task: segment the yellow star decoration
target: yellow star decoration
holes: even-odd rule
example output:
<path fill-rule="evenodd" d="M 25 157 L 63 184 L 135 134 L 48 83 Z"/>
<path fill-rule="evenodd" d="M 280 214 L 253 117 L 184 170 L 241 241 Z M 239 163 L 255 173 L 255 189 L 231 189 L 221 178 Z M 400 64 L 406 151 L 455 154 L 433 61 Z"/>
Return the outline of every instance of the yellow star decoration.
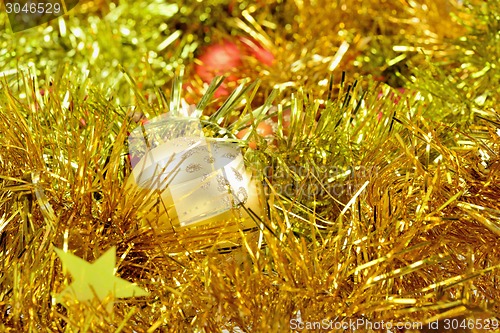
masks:
<path fill-rule="evenodd" d="M 54 249 L 62 262 L 64 267 L 70 272 L 73 280 L 72 284 L 63 290 L 56 298 L 57 302 L 61 303 L 62 299 L 69 294 L 75 299 L 82 302 L 94 299 L 95 295 L 101 301 L 110 295 L 114 298 L 127 298 L 137 296 L 147 296 L 148 292 L 129 282 L 114 275 L 114 270 L 116 262 L 116 248 L 112 247 L 92 264 L 72 254 L 57 248 Z"/>

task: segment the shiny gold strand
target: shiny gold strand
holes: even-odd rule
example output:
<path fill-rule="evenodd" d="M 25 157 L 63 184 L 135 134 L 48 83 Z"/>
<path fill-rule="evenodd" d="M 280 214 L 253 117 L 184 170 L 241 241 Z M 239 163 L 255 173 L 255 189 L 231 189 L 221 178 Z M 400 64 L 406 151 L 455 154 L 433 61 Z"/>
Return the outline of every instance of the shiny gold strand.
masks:
<path fill-rule="evenodd" d="M 319 98 L 325 98 L 329 87 L 329 78 L 332 74 L 336 84 L 340 84 L 341 71 L 349 73 L 351 78 L 358 78 L 369 74 L 378 79 L 387 80 L 394 86 L 403 86 L 403 79 L 395 77 L 396 73 L 408 77 L 411 72 L 407 63 L 414 58 L 421 62 L 424 54 L 436 61 L 443 58 L 452 50 L 446 40 L 462 36 L 465 30 L 452 21 L 450 17 L 459 5 L 449 1 L 392 1 L 376 2 L 359 0 L 354 1 L 284 1 L 268 6 L 244 2 L 240 5 L 238 15 L 229 18 L 228 24 L 232 29 L 232 35 L 252 36 L 275 55 L 276 59 L 274 66 L 264 66 L 255 62 L 242 69 L 238 68 L 237 72 L 240 77 L 265 78 L 262 91 L 267 92 L 272 88 L 286 89 L 286 92 L 306 86 Z M 217 40 L 219 35 L 226 33 L 213 28 L 207 32 Z"/>

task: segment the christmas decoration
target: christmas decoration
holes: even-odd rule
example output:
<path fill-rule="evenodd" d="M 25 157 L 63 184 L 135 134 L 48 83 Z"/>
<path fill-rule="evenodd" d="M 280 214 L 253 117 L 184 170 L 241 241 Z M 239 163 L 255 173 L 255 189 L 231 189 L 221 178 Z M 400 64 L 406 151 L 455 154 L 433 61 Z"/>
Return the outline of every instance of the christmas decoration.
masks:
<path fill-rule="evenodd" d="M 109 296 L 113 298 L 125 298 L 147 296 L 147 292 L 127 281 L 115 276 L 114 274 L 116 258 L 115 253 L 116 248 L 112 247 L 92 264 L 68 252 L 55 248 L 55 250 L 62 262 L 64 267 L 70 272 L 73 279 L 72 284 L 62 291 L 57 297 L 57 302 L 63 302 L 64 299 L 83 301 L 91 300 L 95 297 L 102 301 Z"/>
<path fill-rule="evenodd" d="M 267 118 L 262 121 L 258 123 L 255 129 L 256 134 L 262 137 L 270 144 L 274 144 L 277 142 L 275 140 L 278 134 L 276 129 L 281 128 L 283 133 L 281 134 L 288 135 L 288 131 L 290 124 L 290 109 L 285 109 L 282 114 L 282 119 L 278 120 L 278 116 L 277 115 Z M 247 128 L 245 128 L 237 132 L 236 137 L 240 139 L 247 140 L 249 139 L 252 132 Z M 255 140 L 250 140 L 248 146 L 253 149 L 257 149 L 257 144 Z M 276 114 L 276 108 L 274 108 L 268 112 Z M 251 127 L 254 128 L 251 124 L 247 124 Z"/>
<path fill-rule="evenodd" d="M 250 173 L 246 171 L 239 147 L 233 143 L 221 141 L 209 141 L 204 136 L 199 120 L 191 117 L 171 117 L 168 113 L 149 121 L 144 125 L 136 128 L 129 137 L 130 154 L 140 160 L 136 163 L 132 163 L 133 170 L 129 179 L 132 189 L 144 189 L 143 194 L 151 202 L 146 204 L 145 211 L 155 211 L 151 208 L 156 201 L 153 193 L 160 193 L 161 211 L 149 215 L 149 220 L 156 220 L 166 228 L 194 226 L 204 223 L 221 221 L 235 214 L 247 221 L 241 225 L 245 228 L 256 228 L 254 219 L 262 214 L 262 203 L 258 201 L 260 192 Z"/>
<path fill-rule="evenodd" d="M 197 74 L 201 77 L 204 82 L 211 82 L 216 76 L 225 75 L 223 74 L 234 72 L 238 67 L 242 65 L 242 55 L 240 50 L 236 44 L 228 41 L 223 41 L 222 43 L 209 46 L 205 49 L 203 54 L 198 59 L 200 63 L 195 68 Z M 235 80 L 238 78 L 235 75 L 228 77 L 228 80 Z"/>
<path fill-rule="evenodd" d="M 235 82 L 244 77 L 239 72 L 244 66 L 247 58 L 253 58 L 259 61 L 262 65 L 271 66 L 274 62 L 274 56 L 270 51 L 265 49 L 257 41 L 242 36 L 238 40 L 239 44 L 225 39 L 221 42 L 207 46 L 203 51 L 196 61 L 195 70 L 196 74 L 206 83 L 211 82 L 216 76 L 227 75 L 226 80 L 218 89 L 215 94 L 215 97 L 227 96 L 229 93 L 228 83 Z"/>

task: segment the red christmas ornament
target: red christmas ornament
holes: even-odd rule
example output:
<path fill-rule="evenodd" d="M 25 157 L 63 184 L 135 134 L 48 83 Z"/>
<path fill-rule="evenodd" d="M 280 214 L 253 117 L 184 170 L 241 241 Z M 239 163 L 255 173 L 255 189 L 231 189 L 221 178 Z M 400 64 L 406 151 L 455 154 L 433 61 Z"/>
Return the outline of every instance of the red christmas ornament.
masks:
<path fill-rule="evenodd" d="M 256 133 L 260 136 L 267 140 L 271 144 L 276 144 L 275 137 L 276 139 L 276 133 L 278 126 L 278 116 L 275 116 L 262 121 L 256 126 Z M 288 128 L 290 124 L 291 120 L 291 113 L 290 109 L 283 110 L 283 118 L 282 123 L 283 133 L 286 137 L 288 134 Z M 236 136 L 237 138 L 242 139 L 248 132 L 250 128 L 245 128 L 237 133 Z M 248 144 L 251 149 L 256 149 L 257 145 L 255 141 L 251 140 Z"/>
<path fill-rule="evenodd" d="M 264 48 L 256 41 L 250 38 L 243 37 L 239 37 L 237 43 L 228 40 L 224 40 L 218 43 L 207 46 L 199 57 L 195 65 L 195 72 L 204 82 L 209 83 L 217 76 L 223 75 L 227 75 L 225 82 L 221 85 L 215 93 L 215 98 L 229 95 L 230 91 L 227 84 L 229 82 L 234 82 L 242 78 L 237 74 L 239 69 L 244 68 L 246 58 L 251 57 L 256 59 L 264 65 L 269 66 L 274 63 L 274 56 L 271 52 Z"/>
<path fill-rule="evenodd" d="M 198 59 L 199 61 L 195 66 L 195 72 L 205 82 L 211 82 L 216 76 L 223 75 L 233 72 L 234 70 L 242 65 L 242 53 L 236 44 L 226 40 L 220 43 L 211 45 L 206 48 L 203 53 Z M 234 81 L 238 79 L 236 75 L 232 74 L 226 79 L 229 81 Z"/>
<path fill-rule="evenodd" d="M 275 132 L 273 128 L 273 122 L 268 119 L 259 123 L 256 128 L 256 131 L 258 135 L 268 140 L 273 141 L 274 141 L 274 136 Z M 250 128 L 245 128 L 237 133 L 236 136 L 237 138 L 242 139 L 248 133 L 249 129 Z M 256 149 L 257 145 L 255 141 L 251 139 L 248 143 L 248 146 L 252 149 Z"/>

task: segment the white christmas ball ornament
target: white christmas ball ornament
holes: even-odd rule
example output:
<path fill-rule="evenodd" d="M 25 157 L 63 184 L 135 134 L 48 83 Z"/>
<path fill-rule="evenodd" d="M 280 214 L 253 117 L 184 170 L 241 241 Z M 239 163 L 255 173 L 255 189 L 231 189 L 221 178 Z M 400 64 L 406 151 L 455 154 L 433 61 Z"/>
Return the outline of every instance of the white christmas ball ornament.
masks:
<path fill-rule="evenodd" d="M 255 218 L 262 214 L 260 198 L 261 191 L 244 165 L 243 157 L 239 148 L 235 143 L 211 140 L 204 137 L 199 120 L 195 118 L 175 118 L 165 114 L 135 129 L 129 137 L 129 149 L 134 163 L 132 173 L 129 179 L 129 186 L 140 191 L 144 199 L 144 210 L 151 212 L 145 217 L 150 220 L 158 219 L 159 224 L 168 227 L 193 227 L 208 223 L 219 223 L 233 217 L 239 217 L 244 229 L 256 227 Z"/>

